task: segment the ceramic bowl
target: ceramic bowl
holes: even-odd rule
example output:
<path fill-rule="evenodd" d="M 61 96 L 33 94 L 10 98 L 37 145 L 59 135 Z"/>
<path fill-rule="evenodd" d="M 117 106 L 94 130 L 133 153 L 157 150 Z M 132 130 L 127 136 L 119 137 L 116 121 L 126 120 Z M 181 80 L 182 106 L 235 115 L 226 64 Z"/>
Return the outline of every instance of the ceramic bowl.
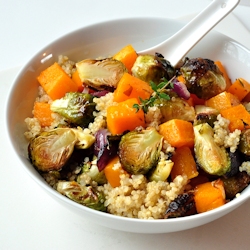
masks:
<path fill-rule="evenodd" d="M 63 36 L 44 47 L 31 58 L 20 71 L 12 85 L 8 98 L 6 114 L 6 119 L 7 131 L 13 150 L 12 154 L 16 154 L 20 160 L 20 164 L 31 178 L 54 199 L 66 207 L 78 214 L 94 222 L 110 228 L 129 232 L 146 233 L 162 233 L 179 231 L 199 226 L 217 219 L 227 214 L 239 206 L 249 198 L 250 194 L 250 187 L 246 188 L 240 197 L 233 200 L 221 207 L 208 212 L 187 217 L 162 220 L 146 220 L 125 218 L 93 210 L 78 204 L 70 200 L 57 192 L 50 187 L 37 172 L 33 167 L 27 157 L 27 143 L 23 135 L 26 128 L 24 121 L 25 117 L 31 117 L 31 113 L 34 101 L 37 94 L 38 83 L 36 79 L 40 72 L 57 60 L 60 54 L 66 55 L 71 59 L 75 61 L 85 58 L 95 58 L 101 56 L 110 56 L 126 45 L 131 43 L 137 52 L 157 44 L 176 32 L 184 25 L 174 20 L 158 18 L 131 18 L 104 22 L 79 29 Z M 250 80 L 250 51 L 235 41 L 217 32 L 210 32 L 207 36 L 200 41 L 188 54 L 189 57 L 202 57 L 214 60 L 221 60 L 225 65 L 228 70 L 229 76 L 233 79 L 240 77 Z"/>

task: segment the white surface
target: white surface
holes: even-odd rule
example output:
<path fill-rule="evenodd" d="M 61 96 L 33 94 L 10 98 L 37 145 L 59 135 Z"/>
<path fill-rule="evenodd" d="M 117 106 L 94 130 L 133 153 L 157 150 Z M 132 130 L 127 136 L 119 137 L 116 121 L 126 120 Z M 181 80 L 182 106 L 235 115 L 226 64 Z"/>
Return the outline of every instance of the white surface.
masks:
<path fill-rule="evenodd" d="M 111 230 L 92 223 L 85 218 L 81 218 L 62 207 L 54 201 L 37 186 L 16 163 L 14 155 L 8 155 L 8 148 L 4 146 L 5 136 L 4 131 L 1 131 L 0 158 L 2 162 L 0 170 L 0 181 L 1 185 L 0 194 L 1 199 L 0 214 L 0 249 L 132 249 L 219 249 L 249 249 L 250 238 L 248 236 L 250 228 L 249 220 L 250 218 L 249 201 L 233 212 L 218 220 L 207 225 L 198 228 L 176 233 L 154 235 L 134 234 Z M 22 65 L 27 60 L 39 49 L 62 34 L 85 25 L 118 17 L 147 16 L 165 16 L 174 18 L 192 15 L 206 6 L 209 1 L 194 0 L 185 2 L 180 0 L 170 1 L 166 0 L 150 1 L 107 1 L 81 1 L 74 0 L 68 1 L 58 0 L 50 1 L 46 0 L 28 1 L 23 2 L 14 0 L 4 1 L 0 0 L 1 41 L 0 52 L 0 92 L 2 104 L 6 102 L 5 95 L 18 70 L 18 65 Z M 249 34 L 245 33 L 246 29 L 234 18 L 234 25 L 231 21 L 232 17 L 228 16 L 224 23 L 222 32 L 230 34 L 235 40 L 247 42 Z M 250 13 L 248 7 L 239 6 L 234 13 L 249 28 L 249 19 L 238 16 L 244 13 Z M 4 113 L 4 105 L 1 105 L 1 112 Z M 232 27 L 238 26 L 233 33 Z"/>

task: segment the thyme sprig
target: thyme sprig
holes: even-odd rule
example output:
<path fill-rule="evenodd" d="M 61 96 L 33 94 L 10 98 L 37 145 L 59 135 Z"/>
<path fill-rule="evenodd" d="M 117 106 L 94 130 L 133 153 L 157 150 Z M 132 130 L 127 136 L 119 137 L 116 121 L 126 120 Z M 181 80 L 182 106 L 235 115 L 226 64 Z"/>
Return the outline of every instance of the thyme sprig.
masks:
<path fill-rule="evenodd" d="M 166 88 L 173 88 L 173 84 L 172 79 L 169 81 L 165 78 L 163 78 L 163 81 L 158 84 L 156 84 L 152 81 L 149 83 L 153 91 L 154 91 L 149 99 L 143 99 L 139 97 L 140 101 L 140 104 L 134 104 L 133 106 L 136 110 L 137 113 L 141 108 L 146 114 L 148 111 L 149 107 L 153 107 L 156 100 L 159 99 L 170 100 L 170 96 L 166 93 L 165 92 Z"/>

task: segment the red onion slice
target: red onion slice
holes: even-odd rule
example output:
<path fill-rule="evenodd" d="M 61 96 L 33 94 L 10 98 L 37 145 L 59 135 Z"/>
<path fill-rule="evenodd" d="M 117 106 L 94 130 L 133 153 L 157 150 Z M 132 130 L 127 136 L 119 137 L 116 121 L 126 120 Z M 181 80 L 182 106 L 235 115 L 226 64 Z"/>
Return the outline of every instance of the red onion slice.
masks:
<path fill-rule="evenodd" d="M 176 81 L 173 82 L 173 87 L 174 93 L 175 91 L 178 95 L 179 96 L 184 99 L 186 99 L 186 100 L 190 98 L 190 93 L 187 88 L 185 84 L 176 80 Z"/>

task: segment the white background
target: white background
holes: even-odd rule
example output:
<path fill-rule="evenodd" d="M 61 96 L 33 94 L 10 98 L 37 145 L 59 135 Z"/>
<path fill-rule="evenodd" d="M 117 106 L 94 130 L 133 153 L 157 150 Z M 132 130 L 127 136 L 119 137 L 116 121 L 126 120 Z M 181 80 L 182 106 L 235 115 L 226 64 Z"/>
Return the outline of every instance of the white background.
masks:
<path fill-rule="evenodd" d="M 250 241 L 249 233 L 250 229 L 250 205 L 249 201 L 231 213 L 216 221 L 197 228 L 176 233 L 150 235 L 129 233 L 108 229 L 75 214 L 60 205 L 45 194 L 23 170 L 5 144 L 6 138 L 5 131 L 0 130 L 1 135 L 0 150 L 0 249 L 8 250 L 19 249 L 165 249 L 249 249 Z M 124 1 L 118 0 L 104 0 L 100 1 L 94 0 L 28 0 L 24 1 L 10 0 L 6 1 L 0 0 L 0 77 L 1 113 L 2 117 L 0 124 L 3 129 L 6 95 L 12 82 L 21 66 L 37 51 L 48 43 L 69 31 L 94 23 L 117 18 L 145 16 L 174 18 L 186 20 L 204 8 L 211 1 L 207 0 L 128 0 Z M 216 29 L 228 35 L 241 42 L 246 46 L 250 47 L 249 31 L 250 27 L 250 7 L 243 5 L 236 8 Z M 242 0 L 241 4 L 249 4 L 249 0 Z"/>

